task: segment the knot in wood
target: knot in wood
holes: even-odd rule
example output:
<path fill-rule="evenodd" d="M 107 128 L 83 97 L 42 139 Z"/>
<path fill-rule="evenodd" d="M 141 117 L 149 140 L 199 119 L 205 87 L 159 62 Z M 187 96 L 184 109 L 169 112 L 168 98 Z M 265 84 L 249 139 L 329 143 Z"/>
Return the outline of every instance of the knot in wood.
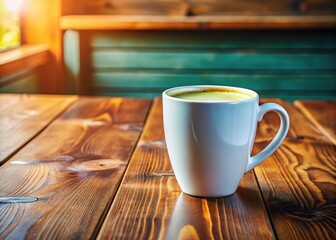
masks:
<path fill-rule="evenodd" d="M 121 167 L 126 166 L 126 163 L 125 162 L 120 160 L 106 159 L 92 159 L 94 160 L 85 161 L 81 161 L 77 160 L 70 168 L 71 170 L 78 171 L 95 171 L 112 170 L 116 170 Z"/>

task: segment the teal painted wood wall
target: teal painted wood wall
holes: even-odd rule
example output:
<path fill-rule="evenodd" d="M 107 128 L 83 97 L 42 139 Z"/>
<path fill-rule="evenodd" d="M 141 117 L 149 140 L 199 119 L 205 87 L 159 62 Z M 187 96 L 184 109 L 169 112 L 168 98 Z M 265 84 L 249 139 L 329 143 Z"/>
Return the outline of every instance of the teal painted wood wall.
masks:
<path fill-rule="evenodd" d="M 176 86 L 195 84 L 207 84 L 236 86 L 250 88 L 260 93 L 261 97 L 279 97 L 287 100 L 302 99 L 336 99 L 336 33 L 332 31 L 315 31 L 84 31 L 77 34 L 71 33 L 66 39 L 65 46 L 73 46 L 75 41 L 80 45 L 76 54 L 67 54 L 66 59 L 72 66 L 76 66 L 78 74 L 69 79 L 75 83 L 77 91 L 86 94 L 145 97 L 159 96 L 164 89 Z M 74 67 L 68 66 L 69 70 Z"/>

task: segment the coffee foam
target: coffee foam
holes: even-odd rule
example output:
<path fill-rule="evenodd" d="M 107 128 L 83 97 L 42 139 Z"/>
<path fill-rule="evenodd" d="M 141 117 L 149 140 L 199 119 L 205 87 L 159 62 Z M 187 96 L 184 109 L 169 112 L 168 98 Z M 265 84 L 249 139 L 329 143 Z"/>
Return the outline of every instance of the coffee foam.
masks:
<path fill-rule="evenodd" d="M 183 94 L 200 93 L 212 93 L 210 92 L 217 93 L 232 93 L 245 96 L 247 97 L 246 99 L 255 97 L 253 96 L 255 95 L 246 92 L 240 91 L 236 89 L 222 88 L 207 88 L 203 89 L 186 91 L 174 92 L 176 93 L 169 94 L 169 96 L 174 97 L 176 97 Z"/>

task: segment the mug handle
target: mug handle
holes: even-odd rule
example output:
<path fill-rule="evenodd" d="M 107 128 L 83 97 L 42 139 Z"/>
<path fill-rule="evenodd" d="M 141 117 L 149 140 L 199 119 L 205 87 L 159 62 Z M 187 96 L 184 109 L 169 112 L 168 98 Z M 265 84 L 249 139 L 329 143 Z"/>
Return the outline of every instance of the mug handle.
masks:
<path fill-rule="evenodd" d="M 290 123 L 289 117 L 287 112 L 283 107 L 278 104 L 274 103 L 266 103 L 259 106 L 258 121 L 260 121 L 267 112 L 272 111 L 276 112 L 279 115 L 280 119 L 280 126 L 278 131 L 275 137 L 274 138 L 266 148 L 261 151 L 261 152 L 254 156 L 249 158 L 246 170 L 245 172 L 247 172 L 251 170 L 266 159 L 267 158 L 279 147 L 285 138 L 288 132 Z"/>

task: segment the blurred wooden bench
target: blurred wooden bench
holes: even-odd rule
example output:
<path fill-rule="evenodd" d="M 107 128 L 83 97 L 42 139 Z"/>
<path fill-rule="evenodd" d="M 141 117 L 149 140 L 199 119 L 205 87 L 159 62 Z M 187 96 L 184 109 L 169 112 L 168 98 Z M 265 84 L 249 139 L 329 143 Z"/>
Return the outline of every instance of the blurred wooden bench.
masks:
<path fill-rule="evenodd" d="M 64 5 L 64 15 L 59 23 L 64 31 L 64 58 L 67 74 L 69 92 L 74 93 L 96 95 L 114 95 L 148 97 L 158 96 L 164 89 L 174 86 L 192 84 L 209 84 L 232 85 L 251 88 L 259 92 L 262 97 L 280 97 L 288 100 L 299 99 L 336 99 L 336 26 L 335 1 L 329 0 L 239 1 L 190 0 L 186 1 L 176 0 L 139 1 L 133 0 L 78 0 Z"/>
<path fill-rule="evenodd" d="M 327 15 L 335 15 L 336 3 L 334 0 L 284 0 L 280 1 L 276 0 L 242 0 L 238 1 L 232 0 L 77 0 L 69 1 L 63 0 L 63 11 L 64 15 L 94 15 L 98 14 L 117 15 L 146 15 L 169 16 L 176 16 L 225 15 L 269 15 L 273 16 L 280 15 L 286 16 L 293 15 L 312 15 L 316 16 Z"/>

